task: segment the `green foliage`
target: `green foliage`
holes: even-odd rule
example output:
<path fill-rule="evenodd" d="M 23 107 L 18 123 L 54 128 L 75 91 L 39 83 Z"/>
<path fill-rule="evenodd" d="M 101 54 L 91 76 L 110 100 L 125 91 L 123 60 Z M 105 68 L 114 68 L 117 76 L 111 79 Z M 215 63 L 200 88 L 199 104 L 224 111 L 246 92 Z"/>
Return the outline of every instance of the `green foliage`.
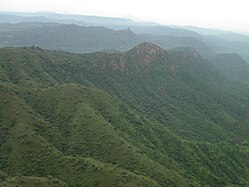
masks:
<path fill-rule="evenodd" d="M 24 186 L 33 187 L 53 187 L 57 186 L 64 187 L 69 187 L 65 183 L 55 178 L 51 178 L 37 177 L 33 177 L 19 176 L 7 180 L 7 181 L 0 183 L 1 186 L 6 187 L 15 187 L 20 186 L 20 187 Z"/>
<path fill-rule="evenodd" d="M 229 53 L 225 54 L 219 54 L 213 57 L 211 60 L 216 68 L 220 70 L 220 72 L 229 78 L 232 79 L 243 82 L 248 84 L 249 82 L 249 73 L 248 75 L 249 68 L 249 64 L 241 58 L 238 54 L 234 53 L 229 54 Z"/>
<path fill-rule="evenodd" d="M 82 54 L 84 55 L 48 51 L 38 48 L 0 49 L 1 80 L 0 87 L 0 161 L 1 179 L 3 184 L 19 183 L 18 174 L 33 186 L 33 177 L 39 177 L 39 184 L 53 180 L 54 177 L 70 186 L 224 186 L 229 185 L 248 186 L 249 157 L 247 145 L 249 131 L 248 122 L 248 94 L 249 88 L 245 84 L 224 78 L 212 65 L 205 61 L 192 49 L 179 49 L 172 51 L 165 51 L 152 44 L 143 43 L 139 46 L 125 53 L 112 54 L 102 53 Z M 21 176 L 33 176 L 27 178 Z"/>

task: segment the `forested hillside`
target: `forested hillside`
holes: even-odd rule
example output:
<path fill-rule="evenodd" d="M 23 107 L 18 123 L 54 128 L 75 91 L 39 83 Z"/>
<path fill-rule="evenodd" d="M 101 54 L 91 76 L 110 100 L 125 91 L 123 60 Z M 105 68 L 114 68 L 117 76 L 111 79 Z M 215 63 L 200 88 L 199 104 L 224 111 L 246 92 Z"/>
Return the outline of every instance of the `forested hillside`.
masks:
<path fill-rule="evenodd" d="M 215 63 L 204 59 L 194 48 L 177 48 L 167 51 L 151 43 L 143 43 L 126 52 L 110 53 L 101 52 L 82 54 L 75 54 L 59 51 L 51 51 L 35 47 L 13 48 L 0 48 L 0 153 L 0 186 L 22 185 L 39 186 L 172 186 L 249 186 L 249 154 L 248 150 L 249 124 L 249 88 L 246 82 L 227 76 L 226 72 L 222 72 L 216 64 L 223 59 L 216 58 Z"/>

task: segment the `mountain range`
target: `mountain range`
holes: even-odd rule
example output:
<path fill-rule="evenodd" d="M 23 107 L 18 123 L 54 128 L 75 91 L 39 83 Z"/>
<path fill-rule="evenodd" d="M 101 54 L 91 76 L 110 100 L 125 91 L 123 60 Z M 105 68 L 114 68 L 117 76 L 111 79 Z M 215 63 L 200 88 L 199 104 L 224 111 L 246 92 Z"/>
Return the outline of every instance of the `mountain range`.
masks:
<path fill-rule="evenodd" d="M 152 42 L 166 49 L 177 47 L 194 47 L 200 54 L 206 58 L 214 55 L 214 53 L 231 53 L 236 52 L 248 62 L 249 58 L 248 48 L 249 46 L 249 37 L 246 35 L 225 31 L 221 31 L 212 29 L 207 29 L 190 26 L 181 27 L 179 26 L 167 26 L 149 22 L 138 22 L 125 18 L 117 18 L 94 16 L 74 15 L 66 14 L 44 13 L 5 13 L 3 11 L 0 15 L 0 47 L 23 46 L 36 46 L 48 49 L 59 50 L 65 50 L 71 52 L 94 52 L 104 50 L 113 51 L 114 49 L 124 51 L 132 48 L 142 42 Z"/>
<path fill-rule="evenodd" d="M 70 186 L 181 186 L 226 186 L 233 185 L 244 186 L 248 185 L 248 177 L 249 157 L 247 145 L 249 129 L 248 122 L 248 94 L 249 88 L 245 82 L 226 77 L 226 71 L 222 73 L 214 64 L 218 64 L 219 56 L 212 62 L 201 57 L 196 50 L 189 48 L 178 48 L 167 51 L 151 43 L 142 43 L 127 52 L 111 53 L 101 52 L 82 54 L 74 54 L 66 52 L 44 50 L 36 47 L 16 48 L 5 48 L 0 49 L 1 85 L 0 93 L 1 146 L 1 177 L 3 185 L 29 183 L 45 184 L 63 183 Z"/>
<path fill-rule="evenodd" d="M 191 186 L 244 187 L 249 186 L 249 58 L 247 36 L 228 32 L 191 27 L 165 26 L 150 22 L 137 22 L 124 18 L 112 18 L 92 16 L 64 15 L 49 13 L 0 13 L 0 156 L 0 186 L 43 186 L 47 187 L 62 186 L 146 186 L 150 187 L 157 186 Z"/>
<path fill-rule="evenodd" d="M 132 48 L 142 42 L 147 41 L 155 43 L 167 49 L 177 47 L 191 47 L 195 48 L 206 57 L 213 54 L 212 50 L 202 41 L 192 37 L 181 37 L 169 35 L 165 35 L 137 34 L 133 32 L 130 28 L 122 30 L 115 30 L 101 26 L 80 26 L 73 24 L 42 23 L 28 23 L 8 24 L 4 23 L 0 25 L 0 46 L 3 47 L 38 46 L 43 48 L 55 50 L 61 50 L 80 53 L 87 52 L 94 52 L 104 50 L 114 50 L 124 51 Z"/>

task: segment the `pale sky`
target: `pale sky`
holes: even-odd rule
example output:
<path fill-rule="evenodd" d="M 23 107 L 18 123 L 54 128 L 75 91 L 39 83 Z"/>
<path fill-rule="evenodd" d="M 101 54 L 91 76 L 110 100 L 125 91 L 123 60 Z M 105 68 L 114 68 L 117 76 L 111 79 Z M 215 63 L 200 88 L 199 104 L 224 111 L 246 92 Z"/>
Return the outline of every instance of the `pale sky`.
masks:
<path fill-rule="evenodd" d="M 41 11 L 50 11 L 60 13 L 68 13 L 84 15 L 97 15 L 102 16 L 123 17 L 129 15 L 137 19 L 142 20 L 158 22 L 158 23 L 170 25 L 192 25 L 204 27 L 215 28 L 240 32 L 249 33 L 249 0 L 0 0 L 0 11 L 36 12 Z"/>

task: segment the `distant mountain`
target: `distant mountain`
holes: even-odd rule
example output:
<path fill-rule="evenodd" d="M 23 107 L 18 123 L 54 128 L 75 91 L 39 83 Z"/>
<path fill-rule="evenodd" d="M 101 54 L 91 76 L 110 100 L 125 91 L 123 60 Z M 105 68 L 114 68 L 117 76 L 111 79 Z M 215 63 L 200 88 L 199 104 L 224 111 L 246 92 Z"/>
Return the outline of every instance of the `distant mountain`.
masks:
<path fill-rule="evenodd" d="M 198 27 L 189 25 L 187 26 L 180 26 L 172 25 L 171 27 L 183 29 L 187 29 L 188 30 L 193 31 L 202 35 L 218 35 L 227 34 L 229 33 L 230 34 L 234 32 L 231 32 L 217 29 L 207 28 Z"/>
<path fill-rule="evenodd" d="M 219 38 L 218 36 L 205 36 L 203 39 L 203 41 L 208 47 L 212 49 L 218 53 L 237 53 L 245 59 L 248 64 L 249 62 L 249 54 L 248 50 L 249 46 L 249 42 L 245 41 L 237 41 L 227 40 L 223 38 Z"/>
<path fill-rule="evenodd" d="M 167 26 L 161 26 L 157 23 L 145 22 L 136 22 L 126 18 L 121 18 L 105 17 L 97 16 L 75 15 L 67 14 L 45 13 L 0 13 L 0 23 L 11 23 L 34 22 L 42 22 L 48 23 L 52 22 L 64 24 L 75 24 L 81 26 L 102 26 L 117 30 L 121 30 L 125 29 L 129 27 L 137 33 L 140 34 L 140 33 L 158 35 L 170 35 L 177 36 L 200 37 L 200 35 L 192 31 L 185 29 L 176 28 L 172 28 Z"/>
<path fill-rule="evenodd" d="M 215 53 L 209 48 L 199 39 L 192 37 L 178 37 L 170 35 L 168 36 L 160 36 L 145 34 L 135 34 L 130 28 L 122 30 L 114 30 L 103 27 L 88 27 L 75 25 L 51 23 L 36 23 L 30 22 L 32 23 L 6 24 L 0 24 L 0 47 L 12 46 L 16 47 L 27 46 L 37 46 L 48 49 L 59 50 L 63 50 L 71 52 L 76 52 L 80 53 L 85 52 L 90 52 L 106 50 L 118 50 L 122 51 L 130 49 L 134 47 L 138 44 L 144 41 L 149 41 L 157 44 L 167 49 L 178 47 L 190 47 L 194 48 L 202 55 L 206 57 L 211 56 Z"/>
<path fill-rule="evenodd" d="M 48 13 L 28 13 L 2 12 L 0 15 L 0 23 L 11 23 L 34 22 L 50 23 L 71 24 L 82 26 L 102 26 L 116 30 L 125 30 L 129 27 L 135 34 L 142 35 L 148 35 L 156 37 L 151 40 L 139 40 L 139 42 L 146 41 L 150 41 L 158 44 L 168 49 L 169 44 L 165 43 L 165 37 L 177 37 L 190 38 L 194 41 L 188 41 L 186 46 L 186 39 L 180 42 L 180 46 L 178 46 L 179 41 L 174 42 L 172 46 L 173 47 L 194 47 L 202 56 L 209 57 L 217 53 L 237 53 L 241 56 L 249 63 L 249 55 L 248 50 L 249 36 L 232 32 L 213 29 L 194 27 L 196 26 L 166 26 L 151 22 L 138 22 L 125 18 L 119 18 L 95 16 Z M 72 52 L 89 52 L 108 49 L 109 50 L 123 50 L 115 47 L 106 46 L 106 48 L 98 47 L 94 50 L 92 46 L 87 50 L 84 49 L 80 50 L 77 46 L 77 50 L 72 48 L 71 46 L 65 47 L 59 47 L 54 44 L 50 46 L 39 45 L 39 41 L 33 45 L 36 45 L 50 49 L 66 50 Z M 125 51 L 138 44 L 137 42 L 135 45 L 130 45 L 123 47 L 119 44 Z M 172 43 L 172 39 L 170 39 L 168 43 Z M 13 46 L 21 46 L 14 43 Z M 5 42 L 5 38 L 0 44 Z M 80 44 L 72 44 L 76 46 Z M 198 44 L 200 48 L 196 48 Z M 185 46 L 181 45 L 185 43 Z M 158 41 L 160 37 L 160 41 Z"/>
<path fill-rule="evenodd" d="M 93 25 L 105 22 L 114 24 L 115 23 L 123 23 L 123 22 L 127 24 L 132 22 L 132 20 L 120 18 L 109 18 L 105 17 L 89 16 L 66 15 L 62 14 L 42 13 L 8 13 L 0 13 L 1 23 L 11 23 L 32 22 L 54 22 L 68 24 L 75 24 L 84 25 L 89 24 Z"/>
<path fill-rule="evenodd" d="M 25 23 L 13 25 L 4 24 L 0 26 L 1 27 L 0 46 L 38 46 L 44 48 L 58 50 L 63 50 L 73 52 L 85 52 L 100 51 L 105 49 L 126 50 L 134 46 L 142 40 L 134 33 L 130 29 L 116 31 L 108 28 L 102 27 L 88 27 L 75 25 L 47 24 Z"/>
<path fill-rule="evenodd" d="M 249 63 L 249 55 L 248 51 L 249 45 L 249 35 L 237 33 L 229 31 L 225 31 L 214 29 L 203 28 L 191 26 L 170 26 L 172 27 L 180 29 L 185 29 L 193 31 L 201 35 L 202 42 L 204 42 L 208 47 L 212 49 L 218 53 L 237 53 L 240 55 Z"/>
<path fill-rule="evenodd" d="M 220 34 L 215 36 L 215 37 L 229 41 L 234 42 L 245 42 L 249 43 L 249 35 L 246 35 L 234 33 L 223 33 L 225 34 Z"/>
<path fill-rule="evenodd" d="M 0 15 L 1 20 L 0 23 L 11 23 L 32 22 L 54 22 L 68 24 L 77 24 L 83 26 L 116 26 L 120 26 L 125 25 L 126 27 L 130 25 L 151 26 L 156 26 L 159 24 L 148 22 L 135 22 L 130 19 L 125 18 L 107 17 L 100 16 L 78 15 L 68 14 L 46 13 L 19 13 L 15 12 L 11 13 L 11 12 L 6 13 L 2 12 Z"/>
<path fill-rule="evenodd" d="M 194 37 L 182 37 L 170 36 L 162 35 L 158 36 L 144 35 L 140 35 L 147 41 L 152 42 L 164 48 L 164 49 L 168 49 L 180 47 L 188 47 L 196 49 L 203 57 L 209 57 L 214 55 L 215 53 L 215 52 L 212 48 L 208 47 L 207 46 L 202 40 L 203 39 L 198 39 Z"/>
<path fill-rule="evenodd" d="M 57 20 L 50 19 L 45 17 L 40 16 L 38 17 L 26 17 L 14 15 L 12 15 L 0 13 L 0 23 L 13 23 L 30 22 L 56 22 Z"/>
<path fill-rule="evenodd" d="M 222 30 L 214 29 L 204 28 L 192 26 L 171 26 L 173 27 L 182 29 L 186 29 L 192 31 L 193 31 L 202 35 L 206 35 L 213 36 L 218 38 L 223 39 L 230 41 L 234 41 L 249 42 L 249 35 L 237 33 L 235 32 Z"/>
<path fill-rule="evenodd" d="M 130 26 L 131 29 L 134 30 L 135 33 L 142 34 L 149 34 L 159 36 L 163 35 L 165 36 L 169 36 L 186 37 L 192 37 L 199 38 L 202 36 L 197 33 L 186 29 L 172 28 L 174 27 L 164 26 L 156 26 L 150 27 L 152 26 Z"/>

